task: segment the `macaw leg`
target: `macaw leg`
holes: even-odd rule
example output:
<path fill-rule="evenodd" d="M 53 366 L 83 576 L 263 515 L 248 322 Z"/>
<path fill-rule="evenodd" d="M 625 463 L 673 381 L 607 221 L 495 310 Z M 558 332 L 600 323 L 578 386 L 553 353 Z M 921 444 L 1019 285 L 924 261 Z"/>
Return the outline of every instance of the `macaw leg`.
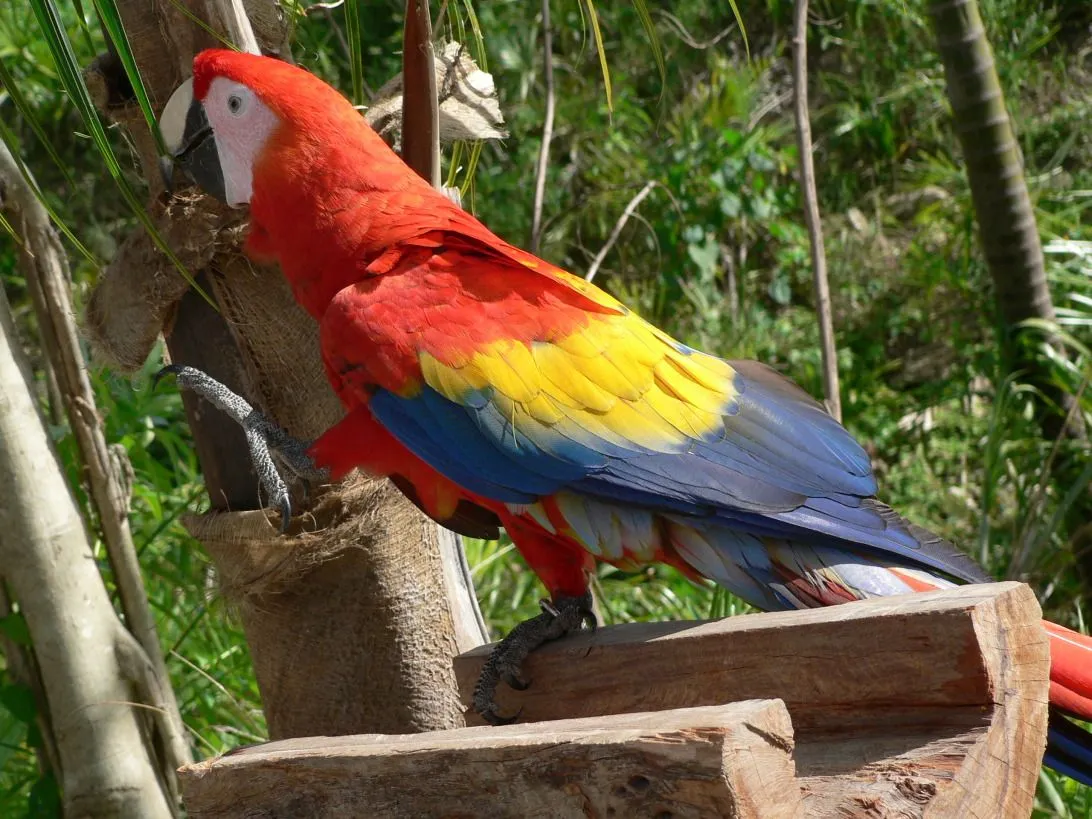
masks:
<path fill-rule="evenodd" d="M 498 683 L 502 680 L 520 691 L 529 685 L 520 674 L 521 665 L 530 653 L 544 643 L 579 630 L 586 624 L 594 630 L 597 626 L 592 597 L 588 587 L 588 574 L 595 569 L 594 560 L 589 553 L 579 550 L 521 515 L 501 513 L 501 521 L 520 553 L 551 594 L 552 602 L 542 601 L 543 613 L 516 626 L 495 648 L 483 668 L 473 696 L 473 706 L 482 717 L 494 725 L 510 723 L 519 717 L 518 713 L 510 717 L 501 716 L 493 699 Z"/>
<path fill-rule="evenodd" d="M 169 365 L 155 374 L 155 383 L 166 374 L 174 374 L 180 387 L 192 391 L 210 402 L 238 423 L 244 431 L 254 466 L 260 482 L 268 495 L 270 504 L 280 510 L 282 518 L 282 533 L 286 531 L 291 517 L 291 504 L 287 486 L 276 466 L 273 456 L 303 481 L 326 482 L 329 478 L 328 471 L 316 466 L 307 453 L 310 443 L 294 438 L 241 397 L 222 384 L 201 371 L 184 365 Z"/>
<path fill-rule="evenodd" d="M 473 707 L 486 721 L 494 725 L 508 724 L 519 718 L 519 712 L 511 716 L 502 716 L 493 698 L 498 684 L 502 680 L 517 690 L 525 690 L 530 684 L 521 677 L 521 665 L 530 653 L 546 642 L 560 638 L 580 629 L 585 625 L 594 630 L 597 625 L 590 591 L 580 596 L 556 596 L 553 601 L 540 601 L 543 613 L 519 624 L 497 645 L 483 667 L 473 695 Z"/>

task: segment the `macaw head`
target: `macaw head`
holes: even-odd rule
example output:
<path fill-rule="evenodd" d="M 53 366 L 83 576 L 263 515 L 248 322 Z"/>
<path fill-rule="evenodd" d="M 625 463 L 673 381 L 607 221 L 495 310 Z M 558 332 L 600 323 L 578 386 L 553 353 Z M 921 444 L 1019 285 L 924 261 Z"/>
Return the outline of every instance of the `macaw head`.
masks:
<path fill-rule="evenodd" d="M 210 48 L 195 57 L 193 77 L 174 91 L 159 120 L 169 156 L 164 158 L 164 173 L 168 181 L 174 165 L 182 169 L 202 188 L 233 207 L 251 203 L 256 180 L 274 142 L 280 146 L 280 172 L 304 172 L 303 163 L 291 160 L 311 153 L 306 148 L 340 144 L 348 137 L 358 149 L 374 141 L 385 146 L 344 96 L 309 72 L 274 58 Z"/>

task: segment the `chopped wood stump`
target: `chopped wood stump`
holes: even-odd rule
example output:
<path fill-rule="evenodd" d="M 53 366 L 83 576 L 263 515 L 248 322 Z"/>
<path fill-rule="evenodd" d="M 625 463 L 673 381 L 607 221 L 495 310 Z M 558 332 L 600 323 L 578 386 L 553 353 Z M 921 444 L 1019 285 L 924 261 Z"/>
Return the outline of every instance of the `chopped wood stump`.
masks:
<path fill-rule="evenodd" d="M 1046 734 L 1049 657 L 1038 604 L 1027 585 L 997 583 L 799 612 L 748 615 L 714 622 L 635 624 L 611 627 L 552 643 L 532 655 L 525 668 L 532 687 L 520 693 L 502 686 L 497 701 L 508 714 L 522 709 L 519 724 L 397 736 L 379 735 L 294 739 L 255 746 L 181 769 L 184 802 L 191 817 L 659 817 L 783 817 L 787 819 L 929 817 L 993 819 L 1030 816 Z M 466 703 L 490 646 L 456 657 L 456 674 Z"/>

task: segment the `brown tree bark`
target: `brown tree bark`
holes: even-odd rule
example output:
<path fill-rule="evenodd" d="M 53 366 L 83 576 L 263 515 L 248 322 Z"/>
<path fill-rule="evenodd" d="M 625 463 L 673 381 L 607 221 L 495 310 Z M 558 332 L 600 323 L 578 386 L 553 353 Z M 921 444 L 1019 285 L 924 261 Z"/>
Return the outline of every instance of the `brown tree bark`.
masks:
<path fill-rule="evenodd" d="M 423 517 L 389 483 L 353 478 L 314 497 L 306 515 L 282 538 L 260 509 L 259 491 L 240 432 L 213 408 L 187 398 L 187 409 L 213 506 L 211 513 L 186 520 L 190 531 L 205 545 L 217 566 L 224 592 L 238 604 L 254 661 L 271 736 L 434 730 L 463 724 L 451 662 L 452 655 L 482 641 L 483 630 L 461 568 L 458 540 Z M 130 237 L 104 277 L 89 306 L 88 325 L 100 351 L 121 364 L 142 360 L 143 342 L 164 324 L 172 361 L 203 368 L 246 396 L 298 438 L 315 438 L 344 413 L 322 373 L 315 322 L 296 305 L 278 269 L 252 266 L 238 251 L 239 217 L 200 197 L 164 204 L 156 197 L 150 208 L 190 267 L 215 297 L 216 311 L 178 282 L 177 275 L 142 235 Z M 118 5 L 150 96 L 160 107 L 189 72 L 195 52 L 217 43 L 167 0 L 119 0 Z M 156 153 L 135 105 L 116 93 L 118 69 L 101 59 L 92 70 L 107 114 L 130 129 L 154 197 L 161 193 Z M 262 50 L 289 57 L 274 0 L 248 0 L 246 7 Z M 231 2 L 190 0 L 183 4 L 217 31 L 230 31 Z"/>

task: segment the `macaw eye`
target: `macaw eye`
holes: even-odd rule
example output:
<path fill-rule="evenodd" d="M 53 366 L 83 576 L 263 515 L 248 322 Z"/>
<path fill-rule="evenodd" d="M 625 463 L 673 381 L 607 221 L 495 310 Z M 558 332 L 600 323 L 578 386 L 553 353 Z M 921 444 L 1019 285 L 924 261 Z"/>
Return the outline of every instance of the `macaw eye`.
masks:
<path fill-rule="evenodd" d="M 242 96 L 235 94 L 228 96 L 227 106 L 230 113 L 235 116 L 239 116 L 243 112 L 244 106 L 244 100 Z"/>

